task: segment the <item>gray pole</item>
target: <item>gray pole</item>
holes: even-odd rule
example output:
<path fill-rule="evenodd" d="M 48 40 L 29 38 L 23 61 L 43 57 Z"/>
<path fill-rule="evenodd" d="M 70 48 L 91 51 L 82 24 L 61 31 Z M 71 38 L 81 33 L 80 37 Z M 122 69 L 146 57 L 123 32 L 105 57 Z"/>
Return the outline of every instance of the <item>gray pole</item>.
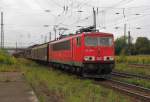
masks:
<path fill-rule="evenodd" d="M 1 12 L 1 48 L 4 48 L 4 28 L 3 25 L 4 27 L 3 20 L 3 12 Z"/>
<path fill-rule="evenodd" d="M 125 52 L 127 48 L 126 43 L 126 32 L 127 26 L 126 21 L 125 8 L 123 8 L 123 12 L 124 20 L 125 21 L 124 24 L 124 41 L 125 47 L 124 45 Z"/>
<path fill-rule="evenodd" d="M 131 54 L 131 35 L 129 30 L 128 32 L 128 52 L 130 56 Z"/>
<path fill-rule="evenodd" d="M 51 32 L 49 32 L 49 41 L 51 41 Z"/>
<path fill-rule="evenodd" d="M 93 22 L 94 24 L 93 25 L 96 32 L 96 13 L 93 7 Z"/>
<path fill-rule="evenodd" d="M 1 13 L 1 49 L 2 47 L 2 11 Z"/>
<path fill-rule="evenodd" d="M 53 29 L 55 34 L 55 41 L 56 39 L 56 24 Z"/>
<path fill-rule="evenodd" d="M 45 36 L 44 41 L 45 44 L 47 41 L 47 36 Z"/>
<path fill-rule="evenodd" d="M 17 51 L 17 47 L 18 49 L 17 45 L 17 41 L 16 44 L 16 53 Z"/>
<path fill-rule="evenodd" d="M 123 14 L 125 22 L 124 25 L 124 41 L 126 44 L 126 30 L 127 26 L 126 21 L 125 8 L 123 8 Z"/>

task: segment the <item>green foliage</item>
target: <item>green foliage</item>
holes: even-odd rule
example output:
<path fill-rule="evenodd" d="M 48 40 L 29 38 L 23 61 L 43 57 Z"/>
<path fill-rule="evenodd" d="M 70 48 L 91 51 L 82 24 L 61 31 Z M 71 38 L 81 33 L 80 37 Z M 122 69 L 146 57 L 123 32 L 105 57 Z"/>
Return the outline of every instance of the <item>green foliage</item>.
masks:
<path fill-rule="evenodd" d="M 121 37 L 116 39 L 115 42 L 115 50 L 116 54 L 120 54 L 122 52 L 124 54 L 128 53 L 127 52 L 126 50 L 127 44 L 126 42 L 127 38 L 124 38 L 124 36 Z"/>
<path fill-rule="evenodd" d="M 125 39 L 123 35 L 122 37 L 116 39 L 115 42 L 115 51 L 117 55 L 122 54 L 127 54 L 125 55 L 129 54 L 133 55 L 140 54 L 150 54 L 150 40 L 148 38 L 144 37 L 139 37 L 137 38 L 135 43 L 130 42 L 132 43 L 131 44 L 127 43 L 127 39 L 129 38 L 125 37 Z"/>
<path fill-rule="evenodd" d="M 9 55 L 6 51 L 2 50 L 0 50 L 0 64 L 15 64 L 16 63 L 16 59 L 12 56 Z"/>
<path fill-rule="evenodd" d="M 138 37 L 136 41 L 135 46 L 136 50 L 138 50 L 138 52 L 136 53 L 141 54 L 150 54 L 150 40 L 149 42 L 148 38 L 144 37 Z"/>
<path fill-rule="evenodd" d="M 115 58 L 117 63 L 122 63 L 127 61 L 127 57 L 123 54 L 119 56 L 115 56 L 117 57 Z"/>
<path fill-rule="evenodd" d="M 115 58 L 117 63 L 121 63 L 134 64 L 150 64 L 150 56 L 149 55 L 145 56 L 147 55 L 143 56 L 145 55 L 141 56 L 131 56 L 119 55 L 121 56 L 116 56 L 116 58 Z"/>

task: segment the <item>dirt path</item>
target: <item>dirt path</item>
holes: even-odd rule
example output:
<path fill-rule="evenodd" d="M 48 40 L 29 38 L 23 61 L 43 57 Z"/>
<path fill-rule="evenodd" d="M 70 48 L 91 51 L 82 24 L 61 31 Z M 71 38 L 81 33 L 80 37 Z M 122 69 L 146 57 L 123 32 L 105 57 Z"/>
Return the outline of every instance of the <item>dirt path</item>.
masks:
<path fill-rule="evenodd" d="M 38 100 L 31 88 L 26 82 L 22 74 L 18 72 L 0 72 L 0 102 L 38 102 Z"/>

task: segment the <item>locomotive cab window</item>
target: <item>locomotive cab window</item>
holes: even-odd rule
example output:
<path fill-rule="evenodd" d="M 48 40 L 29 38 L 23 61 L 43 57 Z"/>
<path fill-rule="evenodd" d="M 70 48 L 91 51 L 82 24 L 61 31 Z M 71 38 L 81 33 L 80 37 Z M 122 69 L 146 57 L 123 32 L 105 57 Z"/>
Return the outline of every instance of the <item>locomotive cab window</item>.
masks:
<path fill-rule="evenodd" d="M 77 46 L 81 46 L 81 37 L 78 37 L 76 38 Z"/>
<path fill-rule="evenodd" d="M 96 37 L 90 36 L 86 36 L 85 39 L 85 45 L 88 46 L 112 46 L 113 42 L 113 41 L 112 37 Z"/>
<path fill-rule="evenodd" d="M 102 37 L 100 38 L 99 39 L 99 45 L 102 46 L 112 46 L 112 40 L 113 42 L 112 38 L 106 37 Z"/>
<path fill-rule="evenodd" d="M 88 46 L 97 46 L 98 44 L 98 38 L 97 37 L 87 36 L 85 38 L 85 45 Z"/>

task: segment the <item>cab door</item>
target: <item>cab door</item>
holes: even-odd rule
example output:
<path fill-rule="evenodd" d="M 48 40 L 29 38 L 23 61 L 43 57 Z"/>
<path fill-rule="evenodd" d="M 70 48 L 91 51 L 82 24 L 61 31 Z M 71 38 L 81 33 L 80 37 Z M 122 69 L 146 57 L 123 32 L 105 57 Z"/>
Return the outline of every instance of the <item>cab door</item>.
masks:
<path fill-rule="evenodd" d="M 73 45 L 72 49 L 73 51 L 72 50 L 73 56 L 73 60 L 74 64 L 77 63 L 81 63 L 82 59 L 82 54 L 83 50 L 82 52 L 81 40 L 81 36 L 73 38 Z"/>

